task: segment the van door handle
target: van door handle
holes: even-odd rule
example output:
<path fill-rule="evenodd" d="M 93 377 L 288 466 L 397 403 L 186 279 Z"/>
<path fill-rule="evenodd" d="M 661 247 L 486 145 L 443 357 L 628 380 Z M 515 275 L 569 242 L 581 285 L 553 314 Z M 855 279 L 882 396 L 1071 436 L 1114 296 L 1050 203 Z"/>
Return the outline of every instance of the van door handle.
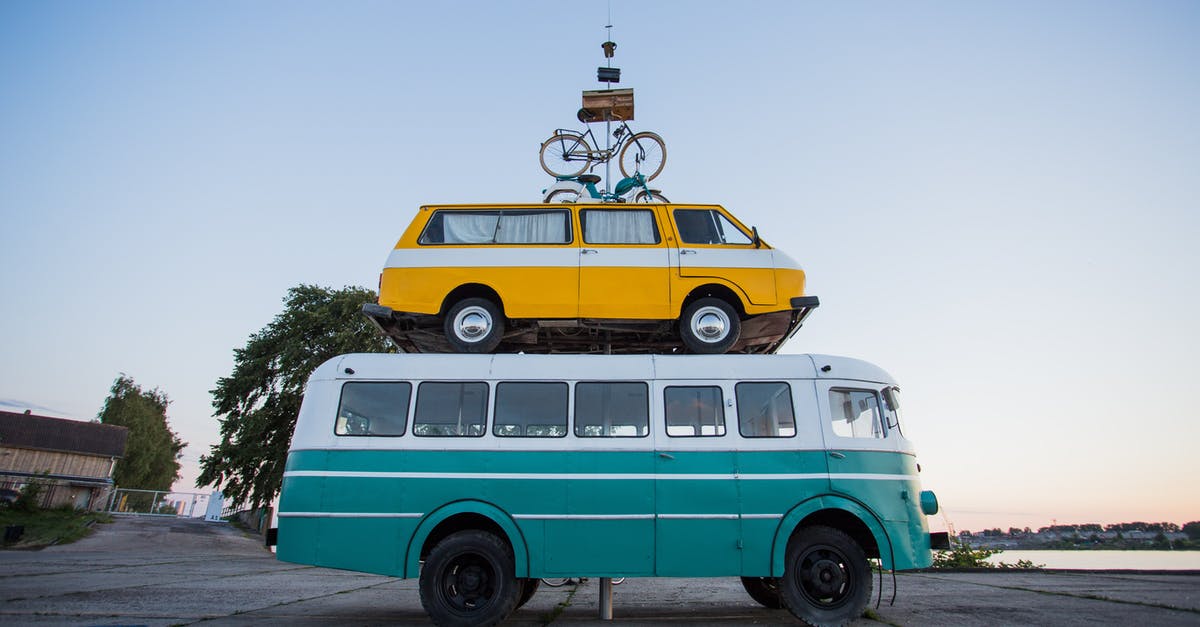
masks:
<path fill-rule="evenodd" d="M 671 455 L 665 452 L 661 452 L 660 451 L 659 456 L 660 457 L 667 460 L 674 460 L 675 458 Z"/>
<path fill-rule="evenodd" d="M 846 456 L 842 453 L 834 451 L 833 451 L 829 453 L 830 456 L 836 459 L 845 459 Z"/>
<path fill-rule="evenodd" d="M 597 254 L 599 250 L 593 249 L 581 249 L 581 254 Z"/>
<path fill-rule="evenodd" d="M 678 253 L 682 255 L 687 254 L 696 254 L 696 251 L 691 249 L 681 249 Z"/>

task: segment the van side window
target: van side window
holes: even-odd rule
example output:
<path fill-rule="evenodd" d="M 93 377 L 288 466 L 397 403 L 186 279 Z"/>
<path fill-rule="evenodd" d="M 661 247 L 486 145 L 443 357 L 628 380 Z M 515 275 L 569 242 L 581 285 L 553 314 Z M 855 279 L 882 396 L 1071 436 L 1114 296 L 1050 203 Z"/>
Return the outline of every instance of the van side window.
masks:
<path fill-rule="evenodd" d="M 413 429 L 415 436 L 479 437 L 484 435 L 488 397 L 488 385 L 483 382 L 423 382 L 418 387 Z"/>
<path fill-rule="evenodd" d="M 830 389 L 829 396 L 833 433 L 841 437 L 866 438 L 884 438 L 885 433 L 881 418 L 880 404 L 875 391 L 842 389 Z"/>
<path fill-rule="evenodd" d="M 341 436 L 402 436 L 405 432 L 412 384 L 405 382 L 349 382 L 343 385 L 335 425 L 335 434 Z"/>
<path fill-rule="evenodd" d="M 649 210 L 611 210 L 585 209 L 580 212 L 580 216 L 584 242 L 590 244 L 656 244 L 661 241 L 654 219 L 653 212 Z"/>
<path fill-rule="evenodd" d="M 723 436 L 725 432 L 722 391 L 718 386 L 673 386 L 665 388 L 665 414 L 667 435 L 675 437 L 702 437 Z"/>
<path fill-rule="evenodd" d="M 494 435 L 505 437 L 565 437 L 567 430 L 568 396 L 568 384 L 559 382 L 550 383 L 532 382 L 501 382 L 497 386 L 493 428 Z"/>
<path fill-rule="evenodd" d="M 792 437 L 797 434 L 790 387 L 786 382 L 745 382 L 737 384 L 735 388 L 739 426 L 739 433 L 744 437 Z"/>
<path fill-rule="evenodd" d="M 575 385 L 575 424 L 574 429 L 576 437 L 643 437 L 649 435 L 649 401 L 647 384 L 640 382 L 581 382 Z"/>
<path fill-rule="evenodd" d="M 418 241 L 422 245 L 435 244 L 565 244 L 571 242 L 569 213 L 565 210 L 495 210 L 491 211 L 435 211 Z"/>
<path fill-rule="evenodd" d="M 676 209 L 674 213 L 675 221 L 679 231 L 681 242 L 692 244 L 728 244 L 745 245 L 753 243 L 752 239 L 743 232 L 718 211 L 714 210 L 684 209 Z"/>

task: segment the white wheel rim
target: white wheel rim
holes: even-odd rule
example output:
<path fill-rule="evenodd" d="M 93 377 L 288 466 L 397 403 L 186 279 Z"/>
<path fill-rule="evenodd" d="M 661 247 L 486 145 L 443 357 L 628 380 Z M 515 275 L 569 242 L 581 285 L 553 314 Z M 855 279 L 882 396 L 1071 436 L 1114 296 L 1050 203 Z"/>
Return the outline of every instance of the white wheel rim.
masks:
<path fill-rule="evenodd" d="M 453 322 L 453 329 L 455 334 L 460 340 L 468 342 L 478 342 L 491 331 L 493 324 L 491 315 L 484 307 L 472 306 L 464 309 L 457 313 Z"/>
<path fill-rule="evenodd" d="M 717 343 L 723 340 L 728 336 L 730 325 L 730 319 L 724 311 L 717 307 L 708 306 L 700 308 L 691 316 L 690 325 L 693 336 L 706 343 Z"/>

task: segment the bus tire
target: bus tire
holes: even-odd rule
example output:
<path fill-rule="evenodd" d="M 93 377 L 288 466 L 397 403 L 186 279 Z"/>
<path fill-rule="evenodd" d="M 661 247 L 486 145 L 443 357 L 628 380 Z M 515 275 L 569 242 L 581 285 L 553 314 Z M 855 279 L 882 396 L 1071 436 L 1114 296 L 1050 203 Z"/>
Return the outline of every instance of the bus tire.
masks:
<path fill-rule="evenodd" d="M 741 577 L 742 585 L 751 598 L 762 606 L 771 609 L 781 609 L 785 607 L 780 595 L 780 578 L 766 577 Z"/>
<path fill-rule="evenodd" d="M 685 307 L 679 321 L 679 332 L 683 344 L 694 353 L 703 354 L 721 354 L 726 352 L 738 341 L 740 334 L 740 319 L 735 308 L 724 300 L 714 297 L 704 297 L 696 300 Z"/>
<path fill-rule="evenodd" d="M 515 609 L 519 609 L 525 605 L 534 595 L 538 589 L 541 582 L 538 578 L 526 578 L 522 580 L 523 584 L 522 591 Z"/>
<path fill-rule="evenodd" d="M 784 575 L 781 579 L 781 597 L 785 605 L 797 618 L 811 625 L 843 625 L 861 616 L 868 605 L 873 585 L 871 573 L 865 552 L 851 537 L 838 529 L 818 525 L 799 529 L 789 541 L 786 552 Z"/>
<path fill-rule="evenodd" d="M 489 353 L 496 349 L 500 342 L 505 328 L 505 320 L 499 307 L 489 299 L 475 297 L 463 299 L 451 306 L 446 313 L 444 321 L 444 335 L 454 351 L 461 353 Z"/>
<path fill-rule="evenodd" d="M 420 571 L 419 588 L 422 605 L 433 623 L 440 626 L 487 626 L 499 624 L 515 610 L 523 587 L 515 576 L 515 565 L 512 550 L 507 543 L 489 532 L 477 530 L 465 530 L 447 536 L 432 549 Z"/>

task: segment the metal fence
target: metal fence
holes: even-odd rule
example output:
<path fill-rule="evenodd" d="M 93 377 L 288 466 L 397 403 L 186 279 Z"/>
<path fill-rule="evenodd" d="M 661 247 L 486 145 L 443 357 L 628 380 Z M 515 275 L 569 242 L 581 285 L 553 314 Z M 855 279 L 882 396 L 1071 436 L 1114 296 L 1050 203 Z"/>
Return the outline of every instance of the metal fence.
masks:
<path fill-rule="evenodd" d="M 204 517 L 213 495 L 206 493 L 191 493 L 168 491 L 156 491 L 120 488 L 113 491 L 110 497 L 106 511 L 117 514 L 128 514 L 152 516 L 165 516 L 186 518 Z"/>

